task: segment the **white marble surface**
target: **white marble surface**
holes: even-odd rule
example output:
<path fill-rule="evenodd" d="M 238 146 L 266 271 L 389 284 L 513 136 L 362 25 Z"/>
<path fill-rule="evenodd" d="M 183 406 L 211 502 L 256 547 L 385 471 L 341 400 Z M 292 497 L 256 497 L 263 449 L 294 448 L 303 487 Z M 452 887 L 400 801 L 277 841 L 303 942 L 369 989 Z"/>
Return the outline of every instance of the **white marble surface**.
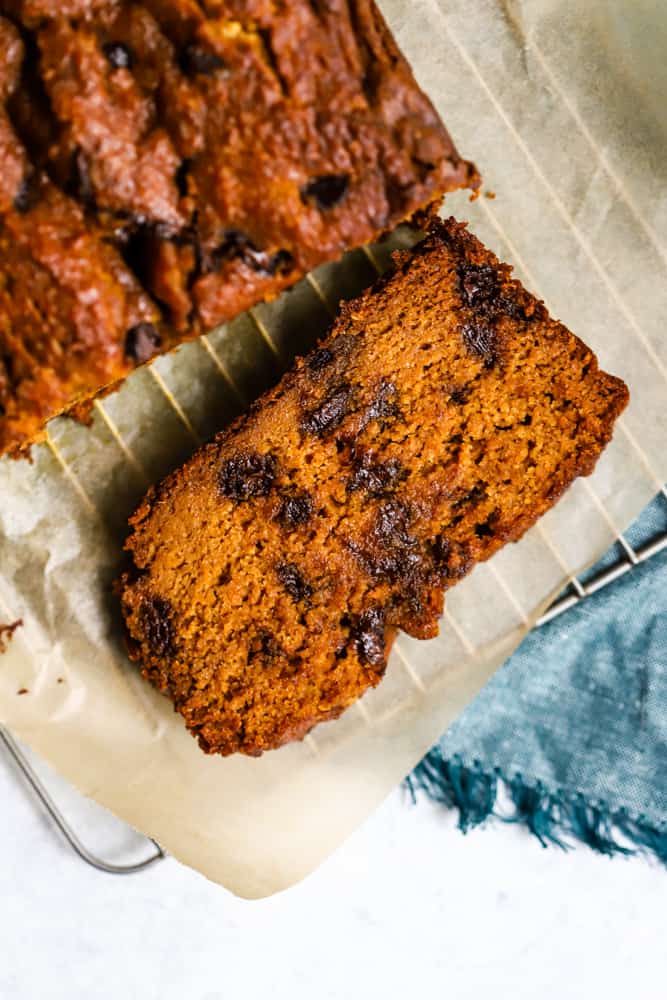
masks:
<path fill-rule="evenodd" d="M 564 853 L 543 849 L 520 829 L 505 827 L 462 837 L 453 827 L 453 819 L 424 801 L 414 808 L 398 791 L 323 867 L 302 884 L 277 897 L 259 902 L 243 902 L 170 859 L 141 874 L 122 878 L 97 873 L 80 862 L 58 841 L 44 816 L 26 794 L 4 754 L 0 753 L 0 998 L 27 1000 L 191 1000 L 337 998 L 451 997 L 455 1000 L 476 1000 L 490 995 L 515 1000 L 629 1000 L 656 1000 L 665 996 L 667 871 L 640 859 L 608 861 L 584 849 Z M 60 786 L 57 794 L 88 839 L 104 847 L 108 856 L 133 848 L 120 827 Z"/>

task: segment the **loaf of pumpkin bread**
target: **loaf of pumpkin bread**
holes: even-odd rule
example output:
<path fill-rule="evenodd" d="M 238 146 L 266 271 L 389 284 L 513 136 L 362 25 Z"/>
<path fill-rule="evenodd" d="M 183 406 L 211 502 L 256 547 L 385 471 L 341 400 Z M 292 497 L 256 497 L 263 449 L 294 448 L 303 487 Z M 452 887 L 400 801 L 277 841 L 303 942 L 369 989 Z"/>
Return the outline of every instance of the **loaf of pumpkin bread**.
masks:
<path fill-rule="evenodd" d="M 461 223 L 433 221 L 426 239 L 412 251 L 395 254 L 395 269 L 358 299 L 344 305 L 327 338 L 245 414 L 150 492 L 131 520 L 132 532 L 126 544 L 133 565 L 119 583 L 131 657 L 140 662 L 145 677 L 171 698 L 205 752 L 258 754 L 304 735 L 318 722 L 334 718 L 383 677 L 390 643 L 398 628 L 420 639 L 436 635 L 445 591 L 508 541 L 517 540 L 578 476 L 590 474 L 629 395 L 622 381 L 599 370 L 594 353 L 557 321 Z"/>
<path fill-rule="evenodd" d="M 421 92 L 372 0 L 291 0 L 290 4 L 251 0 L 198 3 L 193 0 L 0 0 L 0 159 L 0 453 L 17 450 L 38 438 L 46 420 L 119 381 L 138 364 L 274 295 L 314 267 L 376 237 L 441 199 L 444 192 L 480 183 L 474 166 L 461 159 L 429 100 Z"/>

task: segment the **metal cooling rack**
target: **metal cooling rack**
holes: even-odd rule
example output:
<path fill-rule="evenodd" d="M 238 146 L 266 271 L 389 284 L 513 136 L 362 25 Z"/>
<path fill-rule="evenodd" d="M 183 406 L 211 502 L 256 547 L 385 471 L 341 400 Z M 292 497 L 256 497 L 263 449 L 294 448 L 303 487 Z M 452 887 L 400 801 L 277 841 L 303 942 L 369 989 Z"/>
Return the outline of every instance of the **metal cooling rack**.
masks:
<path fill-rule="evenodd" d="M 150 853 L 141 861 L 126 865 L 114 864 L 104 860 L 84 844 L 42 780 L 37 774 L 23 751 L 7 731 L 0 727 L 0 741 L 9 757 L 19 772 L 29 790 L 49 816 L 57 832 L 79 858 L 87 864 L 107 874 L 118 875 L 134 874 L 144 870 L 165 857 L 165 853 L 156 841 L 147 839 L 147 847 L 151 845 Z M 624 534 L 620 534 L 611 552 L 618 556 L 605 568 L 588 576 L 583 581 L 574 576 L 566 589 L 537 622 L 536 628 L 542 626 L 611 584 L 667 549 L 667 530 L 657 533 L 641 546 L 633 547 Z M 667 486 L 659 494 L 667 514 Z"/>
<path fill-rule="evenodd" d="M 154 850 L 142 860 L 133 864 L 119 865 L 106 861 L 87 848 L 48 790 L 45 784 L 35 771 L 22 750 L 7 730 L 0 727 L 0 741 L 24 780 L 28 789 L 34 795 L 51 819 L 56 829 L 75 854 L 88 865 L 107 874 L 120 875 L 134 874 L 143 870 L 165 857 L 163 850 L 157 842 L 148 838 L 146 842 L 153 845 Z"/>

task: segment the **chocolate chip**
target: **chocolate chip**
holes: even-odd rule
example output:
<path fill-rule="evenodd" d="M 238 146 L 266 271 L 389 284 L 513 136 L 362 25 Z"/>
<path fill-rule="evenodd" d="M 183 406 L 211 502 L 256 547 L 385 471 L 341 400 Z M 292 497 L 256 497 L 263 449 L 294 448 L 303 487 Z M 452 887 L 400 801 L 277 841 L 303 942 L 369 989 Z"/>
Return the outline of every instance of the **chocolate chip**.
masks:
<path fill-rule="evenodd" d="M 464 304 L 472 308 L 482 308 L 492 303 L 498 298 L 499 292 L 498 276 L 496 270 L 491 265 L 482 265 L 464 264 L 459 269 L 459 275 L 462 297 Z"/>
<path fill-rule="evenodd" d="M 301 424 L 302 429 L 307 433 L 320 436 L 327 434 L 338 426 L 343 420 L 348 412 L 353 394 L 352 388 L 346 383 L 341 383 L 315 408 L 304 415 Z"/>
<path fill-rule="evenodd" d="M 158 331 L 152 323 L 142 322 L 127 330 L 125 341 L 125 357 L 137 364 L 143 364 L 155 355 L 161 348 L 162 340 Z"/>
<path fill-rule="evenodd" d="M 160 656 L 171 656 L 174 652 L 174 630 L 172 622 L 172 607 L 169 601 L 159 596 L 146 597 L 142 604 L 140 615 L 143 632 L 152 652 Z"/>
<path fill-rule="evenodd" d="M 432 554 L 435 564 L 438 569 L 445 566 L 450 558 L 451 550 L 451 542 L 443 535 L 438 535 L 432 543 Z"/>
<path fill-rule="evenodd" d="M 493 537 L 494 531 L 489 519 L 482 523 L 476 524 L 474 528 L 475 533 L 478 538 Z"/>
<path fill-rule="evenodd" d="M 271 275 L 280 275 L 284 276 L 290 273 L 294 269 L 295 263 L 293 255 L 285 249 L 281 249 L 274 254 L 269 256 L 267 261 L 263 263 L 260 269 L 265 271 Z"/>
<path fill-rule="evenodd" d="M 353 334 L 340 334 L 329 341 L 327 347 L 321 347 L 312 352 L 307 360 L 307 365 L 311 372 L 318 373 L 326 369 L 336 360 L 344 361 L 349 358 L 364 332 Z"/>
<path fill-rule="evenodd" d="M 381 421 L 397 417 L 400 413 L 398 402 L 398 391 L 395 385 L 384 377 L 381 381 L 375 397 L 368 408 L 367 415 L 368 420 L 376 420 Z"/>
<path fill-rule="evenodd" d="M 181 68 L 186 75 L 203 75 L 208 76 L 226 68 L 226 63 L 219 55 L 201 45 L 191 41 L 182 49 L 179 60 Z"/>
<path fill-rule="evenodd" d="M 454 582 L 465 576 L 473 565 L 473 561 L 469 554 L 467 546 L 460 543 L 453 543 L 445 535 L 439 535 L 432 544 L 432 557 L 436 572 L 442 582 Z"/>
<path fill-rule="evenodd" d="M 375 575 L 395 579 L 406 576 L 420 559 L 417 549 L 417 540 L 409 531 L 412 520 L 412 512 L 407 504 L 394 500 L 382 504 L 377 511 L 371 535 L 375 550 L 372 568 Z"/>
<path fill-rule="evenodd" d="M 254 498 L 267 496 L 271 490 L 276 476 L 276 462 L 273 455 L 254 452 L 243 452 L 226 459 L 221 466 L 218 478 L 218 486 L 222 495 L 237 501 L 246 501 Z"/>
<path fill-rule="evenodd" d="M 314 372 L 320 372 L 325 368 L 333 361 L 334 355 L 332 351 L 328 348 L 319 348 L 310 355 L 307 362 L 308 368 Z"/>
<path fill-rule="evenodd" d="M 370 576 L 378 580 L 399 581 L 406 586 L 410 585 L 413 589 L 423 561 L 418 540 L 409 532 L 413 517 L 412 512 L 408 505 L 397 500 L 391 500 L 379 505 L 369 531 L 361 541 L 354 540 L 348 543 L 348 547 Z"/>
<path fill-rule="evenodd" d="M 399 459 L 391 459 L 385 462 L 375 461 L 372 452 L 365 452 L 362 456 L 356 457 L 353 463 L 353 472 L 348 482 L 347 489 L 352 492 L 362 489 L 374 496 L 380 496 L 392 490 L 405 475 L 405 471 Z"/>
<path fill-rule="evenodd" d="M 287 274 L 294 268 L 295 262 L 293 256 L 286 250 L 282 249 L 273 254 L 259 249 L 250 239 L 247 235 L 237 230 L 229 230 L 225 232 L 223 240 L 218 246 L 202 255 L 202 271 L 207 272 L 218 272 L 225 261 L 240 259 L 248 266 L 258 272 L 273 276 L 277 274 L 283 275 Z"/>
<path fill-rule="evenodd" d="M 283 526 L 287 528 L 292 529 L 307 522 L 313 514 L 313 499 L 307 494 L 300 494 L 282 497 L 276 516 L 276 520 Z"/>
<path fill-rule="evenodd" d="M 461 335 L 465 346 L 469 353 L 475 355 L 483 360 L 485 368 L 489 369 L 494 367 L 500 356 L 497 332 L 493 327 L 483 323 L 474 322 L 461 327 Z"/>
<path fill-rule="evenodd" d="M 13 201 L 13 205 L 16 211 L 22 214 L 27 213 L 37 202 L 39 198 L 39 176 L 32 171 L 23 177 Z"/>
<path fill-rule="evenodd" d="M 310 201 L 314 202 L 318 208 L 324 211 L 332 208 L 342 200 L 348 189 L 350 177 L 346 174 L 329 174 L 318 176 L 310 180 L 301 190 L 301 198 L 306 203 Z"/>
<path fill-rule="evenodd" d="M 525 320 L 530 318 L 522 305 L 506 296 L 501 296 L 498 301 L 498 311 L 517 320 Z"/>
<path fill-rule="evenodd" d="M 385 652 L 385 614 L 382 608 L 372 608 L 363 612 L 352 625 L 350 632 L 361 662 L 377 668 L 384 668 L 386 663 Z"/>
<path fill-rule="evenodd" d="M 487 264 L 483 265 L 464 264 L 458 270 L 463 304 L 487 316 L 493 316 L 504 314 L 516 319 L 524 319 L 528 318 L 523 306 L 505 295 L 501 294 L 501 287 L 498 272 L 493 266 Z"/>
<path fill-rule="evenodd" d="M 277 576 L 287 592 L 296 602 L 306 600 L 313 594 L 312 587 L 307 583 L 295 563 L 279 563 L 276 568 Z"/>
<path fill-rule="evenodd" d="M 102 47 L 102 50 L 112 67 L 116 69 L 131 69 L 134 63 L 134 55 L 130 47 L 123 43 L 116 41 L 106 42 Z"/>
<path fill-rule="evenodd" d="M 260 628 L 251 639 L 248 650 L 247 657 L 248 664 L 252 663 L 254 660 L 259 659 L 266 661 L 281 655 L 283 651 L 280 645 L 273 634 L 268 629 Z"/>
<path fill-rule="evenodd" d="M 253 244 L 245 234 L 236 230 L 226 230 L 219 245 L 204 255 L 203 266 L 204 271 L 217 271 L 225 261 L 243 257 L 246 252 L 255 249 Z"/>

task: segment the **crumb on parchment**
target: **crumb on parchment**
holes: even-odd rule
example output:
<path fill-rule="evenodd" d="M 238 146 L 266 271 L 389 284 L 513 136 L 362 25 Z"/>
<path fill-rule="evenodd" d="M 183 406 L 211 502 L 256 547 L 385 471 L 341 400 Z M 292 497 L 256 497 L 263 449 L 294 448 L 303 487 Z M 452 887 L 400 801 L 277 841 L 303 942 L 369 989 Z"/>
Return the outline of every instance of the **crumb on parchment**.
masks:
<path fill-rule="evenodd" d="M 18 619 L 10 624 L 0 624 L 0 654 L 5 652 L 8 644 L 17 628 L 21 627 L 23 624 L 23 619 Z"/>

